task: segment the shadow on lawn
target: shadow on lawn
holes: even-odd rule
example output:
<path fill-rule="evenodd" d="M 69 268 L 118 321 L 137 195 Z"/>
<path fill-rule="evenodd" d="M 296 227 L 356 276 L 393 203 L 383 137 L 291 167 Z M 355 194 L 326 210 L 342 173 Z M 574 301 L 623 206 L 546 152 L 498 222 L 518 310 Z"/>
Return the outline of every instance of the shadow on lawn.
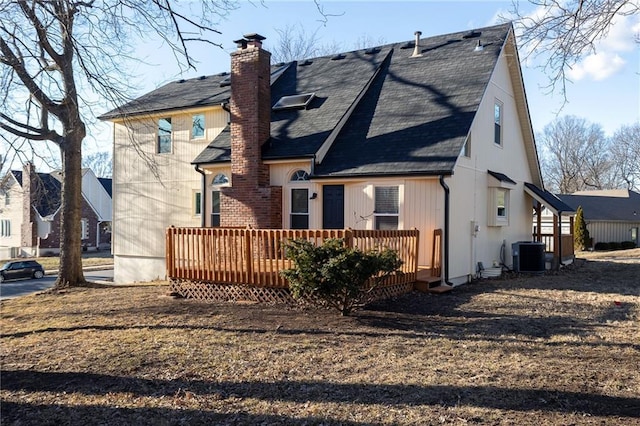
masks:
<path fill-rule="evenodd" d="M 193 398 L 240 399 L 259 399 L 265 401 L 287 401 L 297 403 L 315 402 L 320 403 L 345 403 L 365 405 L 432 406 L 467 406 L 505 410 L 579 413 L 595 416 L 619 416 L 640 418 L 640 399 L 610 396 L 586 393 L 497 387 L 493 386 L 451 386 L 439 385 L 429 386 L 362 384 L 343 384 L 312 381 L 234 382 L 222 382 L 195 380 L 153 380 L 96 374 L 63 372 L 42 372 L 21 370 L 1 371 L 2 387 L 4 391 L 21 392 L 35 392 L 76 393 L 101 396 L 109 394 L 126 393 L 141 397 L 164 398 L 171 397 L 179 399 L 188 392 Z M 2 417 L 11 416 L 11 406 L 2 401 Z"/>

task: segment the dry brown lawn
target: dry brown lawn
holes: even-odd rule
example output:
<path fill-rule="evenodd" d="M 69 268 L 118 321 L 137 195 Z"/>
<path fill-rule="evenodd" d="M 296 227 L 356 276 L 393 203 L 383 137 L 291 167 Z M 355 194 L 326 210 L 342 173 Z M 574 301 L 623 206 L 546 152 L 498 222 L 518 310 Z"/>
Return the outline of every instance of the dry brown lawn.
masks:
<path fill-rule="evenodd" d="M 560 272 L 538 277 L 517 277 L 482 281 L 457 288 L 454 292 L 440 296 L 414 293 L 361 310 L 347 318 L 330 311 L 249 304 L 217 304 L 163 297 L 168 287 L 159 285 L 86 288 L 3 301 L 1 305 L 1 413 L 3 425 L 127 425 L 259 424 L 358 425 L 381 424 L 640 425 L 640 251 L 626 251 L 597 260 L 580 261 Z"/>

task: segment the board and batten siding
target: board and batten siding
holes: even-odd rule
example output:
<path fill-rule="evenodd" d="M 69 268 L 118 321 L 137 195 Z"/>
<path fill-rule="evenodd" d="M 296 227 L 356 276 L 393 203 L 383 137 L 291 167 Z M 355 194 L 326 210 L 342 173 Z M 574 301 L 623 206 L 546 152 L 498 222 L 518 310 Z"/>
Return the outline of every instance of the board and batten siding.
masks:
<path fill-rule="evenodd" d="M 201 226 L 201 217 L 193 214 L 193 193 L 202 189 L 202 175 L 197 172 L 191 162 L 227 125 L 228 115 L 220 106 L 208 109 L 192 110 L 148 116 L 114 123 L 114 140 L 113 200 L 114 218 L 112 239 L 115 267 L 115 282 L 125 282 L 164 278 L 165 229 L 170 226 Z M 156 153 L 158 118 L 172 117 L 172 152 L 160 154 Z M 205 113 L 205 138 L 191 139 L 192 116 L 197 113 Z"/>
<path fill-rule="evenodd" d="M 605 243 L 614 242 L 632 241 L 631 228 L 638 228 L 638 232 L 640 235 L 640 221 L 636 222 L 625 222 L 603 221 L 592 221 L 586 220 L 588 232 L 593 241 L 594 245 L 599 242 Z M 640 242 L 638 241 L 633 241 L 637 244 Z"/>

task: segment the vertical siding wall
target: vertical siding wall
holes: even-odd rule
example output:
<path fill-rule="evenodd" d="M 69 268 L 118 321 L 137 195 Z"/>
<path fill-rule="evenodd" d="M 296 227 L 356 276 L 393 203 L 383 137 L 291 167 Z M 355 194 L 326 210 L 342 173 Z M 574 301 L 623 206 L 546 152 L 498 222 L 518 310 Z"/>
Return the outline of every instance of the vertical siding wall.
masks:
<path fill-rule="evenodd" d="M 23 191 L 19 184 L 15 182 L 11 176 L 10 178 L 13 182 L 11 186 L 8 188 L 9 204 L 6 205 L 5 200 L 5 196 L 0 197 L 0 219 L 10 221 L 10 236 L 6 237 L 0 236 L 0 247 L 21 247 L 21 231 L 23 219 Z"/>
<path fill-rule="evenodd" d="M 204 110 L 195 110 L 184 113 L 169 113 L 132 120 L 115 124 L 113 190 L 114 197 L 113 252 L 124 262 L 130 258 L 132 263 L 146 257 L 164 259 L 165 229 L 170 226 L 200 226 L 201 218 L 192 214 L 193 192 L 201 190 L 201 176 L 190 163 L 227 125 L 228 115 L 219 106 Z M 172 117 L 172 153 L 156 154 L 158 118 Z M 205 138 L 190 140 L 193 113 L 205 113 Z M 138 273 L 137 281 L 147 275 L 154 279 L 158 273 Z M 123 264 L 122 271 L 136 269 Z M 118 281 L 128 281 L 123 274 Z"/>
<path fill-rule="evenodd" d="M 593 240 L 594 244 L 600 242 L 606 243 L 613 242 L 632 241 L 631 236 L 631 228 L 639 228 L 640 232 L 640 221 L 636 222 L 616 222 L 594 221 L 587 221 L 587 227 L 590 236 Z"/>

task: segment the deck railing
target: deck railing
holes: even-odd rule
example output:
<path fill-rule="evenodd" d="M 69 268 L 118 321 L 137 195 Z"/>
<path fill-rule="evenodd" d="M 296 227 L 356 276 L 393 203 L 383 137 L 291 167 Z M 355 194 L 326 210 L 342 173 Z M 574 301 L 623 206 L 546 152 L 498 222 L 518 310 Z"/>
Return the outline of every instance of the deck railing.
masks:
<path fill-rule="evenodd" d="M 344 238 L 346 246 L 355 247 L 365 251 L 389 248 L 397 251 L 399 256 L 403 261 L 402 269 L 403 274 L 392 276 L 385 281 L 385 285 L 398 284 L 415 281 L 418 262 L 418 240 L 419 234 L 418 229 L 385 231 L 377 230 L 293 230 L 269 229 L 204 228 L 177 228 L 173 227 L 166 230 L 166 265 L 168 278 L 211 282 L 216 283 L 243 284 L 261 287 L 287 288 L 287 281 L 280 276 L 280 271 L 291 267 L 291 262 L 286 256 L 284 241 L 296 239 L 306 239 L 319 246 L 327 238 Z"/>
<path fill-rule="evenodd" d="M 560 235 L 561 240 L 562 254 L 561 252 L 562 259 L 566 259 L 572 257 L 574 254 L 574 246 L 573 235 Z M 557 253 L 556 244 L 556 239 L 554 234 L 541 234 L 541 242 L 545 242 L 545 251 L 549 253 L 553 253 L 556 257 L 560 254 Z M 534 233 L 534 239 L 537 237 Z"/>

